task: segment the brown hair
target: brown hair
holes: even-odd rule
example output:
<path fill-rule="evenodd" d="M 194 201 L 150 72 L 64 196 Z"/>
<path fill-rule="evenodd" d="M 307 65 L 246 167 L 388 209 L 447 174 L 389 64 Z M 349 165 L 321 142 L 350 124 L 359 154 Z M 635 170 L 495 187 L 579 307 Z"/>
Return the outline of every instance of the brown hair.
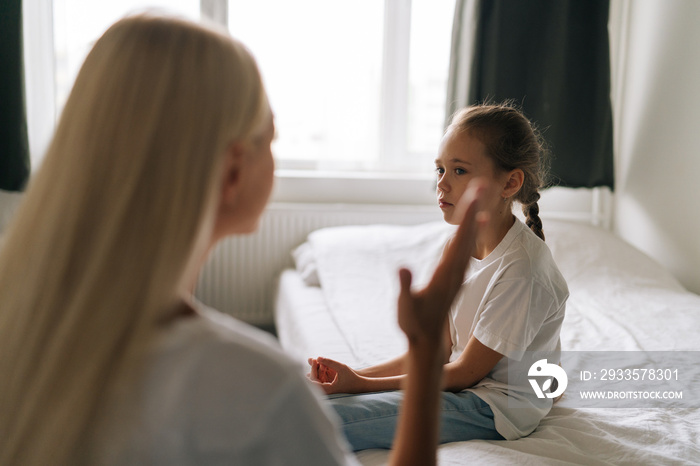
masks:
<path fill-rule="evenodd" d="M 548 169 L 548 159 L 544 141 L 535 127 L 522 112 L 508 102 L 500 104 L 485 104 L 468 107 L 456 112 L 447 130 L 468 131 L 486 146 L 487 153 L 498 170 L 507 171 L 521 169 L 524 174 L 523 185 L 514 197 L 522 206 L 527 225 L 541 240 L 545 239 L 539 214 L 538 201 L 540 197 L 539 189 L 545 187 Z"/>

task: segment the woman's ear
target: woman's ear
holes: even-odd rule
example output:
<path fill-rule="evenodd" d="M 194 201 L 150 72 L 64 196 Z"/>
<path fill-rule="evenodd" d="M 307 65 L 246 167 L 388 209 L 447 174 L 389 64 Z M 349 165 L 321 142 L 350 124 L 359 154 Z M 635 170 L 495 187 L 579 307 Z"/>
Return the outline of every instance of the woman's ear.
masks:
<path fill-rule="evenodd" d="M 224 154 L 220 177 L 221 175 L 220 191 L 214 227 L 212 235 L 212 245 L 221 239 L 230 234 L 235 225 L 237 213 L 240 203 L 241 193 L 243 189 L 242 185 L 243 173 L 242 175 L 243 164 L 246 147 L 244 143 L 240 142 L 232 142 L 227 148 Z"/>
<path fill-rule="evenodd" d="M 517 194 L 521 188 L 524 182 L 524 172 L 520 169 L 514 169 L 507 174 L 508 176 L 504 189 L 503 193 L 503 197 L 510 198 Z"/>
<path fill-rule="evenodd" d="M 240 185 L 242 164 L 246 147 L 244 142 L 236 141 L 230 144 L 226 150 L 222 166 L 221 199 L 222 207 L 235 203 Z"/>

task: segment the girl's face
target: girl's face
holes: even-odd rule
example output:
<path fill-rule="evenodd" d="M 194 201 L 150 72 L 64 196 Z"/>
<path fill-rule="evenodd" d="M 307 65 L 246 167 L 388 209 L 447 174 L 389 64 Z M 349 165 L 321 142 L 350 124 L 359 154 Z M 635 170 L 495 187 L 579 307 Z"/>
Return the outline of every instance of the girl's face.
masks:
<path fill-rule="evenodd" d="M 502 196 L 501 177 L 497 172 L 492 161 L 488 156 L 484 144 L 478 139 L 472 136 L 467 131 L 457 132 L 449 130 L 443 138 L 439 146 L 438 157 L 435 161 L 437 177 L 437 200 L 446 222 L 454 225 L 458 224 L 459 219 L 455 218 L 455 206 L 464 193 L 470 181 L 476 178 L 484 180 L 487 185 L 487 191 L 483 198 L 485 211 L 495 211 L 503 201 Z"/>

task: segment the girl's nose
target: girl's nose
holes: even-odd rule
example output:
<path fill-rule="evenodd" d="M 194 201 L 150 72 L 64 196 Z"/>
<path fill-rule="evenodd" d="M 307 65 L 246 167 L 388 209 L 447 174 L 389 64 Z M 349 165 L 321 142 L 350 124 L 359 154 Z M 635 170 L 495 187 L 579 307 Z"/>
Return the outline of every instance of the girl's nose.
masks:
<path fill-rule="evenodd" d="M 445 193 L 449 192 L 449 187 L 448 183 L 447 183 L 444 175 L 443 175 L 438 178 L 437 185 L 437 190 Z"/>

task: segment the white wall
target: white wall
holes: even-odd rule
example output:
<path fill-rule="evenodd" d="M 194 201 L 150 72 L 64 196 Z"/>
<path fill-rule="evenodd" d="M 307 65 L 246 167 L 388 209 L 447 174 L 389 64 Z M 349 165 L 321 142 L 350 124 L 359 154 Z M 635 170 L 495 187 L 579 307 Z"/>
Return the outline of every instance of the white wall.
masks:
<path fill-rule="evenodd" d="M 622 18 L 621 53 L 614 64 L 620 72 L 613 87 L 616 117 L 616 185 L 614 229 L 625 239 L 662 263 L 691 291 L 700 293 L 700 30 L 700 0 L 618 0 L 623 12 Z"/>

